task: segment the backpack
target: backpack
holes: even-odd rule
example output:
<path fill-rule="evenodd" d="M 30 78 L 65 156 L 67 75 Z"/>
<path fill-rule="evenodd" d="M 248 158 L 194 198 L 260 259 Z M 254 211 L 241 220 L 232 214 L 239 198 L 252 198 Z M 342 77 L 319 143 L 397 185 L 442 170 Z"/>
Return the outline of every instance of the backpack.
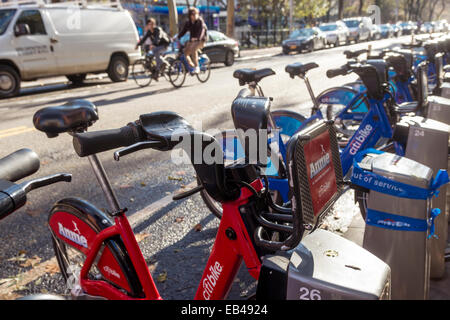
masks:
<path fill-rule="evenodd" d="M 158 45 L 163 45 L 165 44 L 169 45 L 171 44 L 171 40 L 167 33 L 160 27 L 156 27 L 159 29 L 160 37 L 160 41 Z"/>

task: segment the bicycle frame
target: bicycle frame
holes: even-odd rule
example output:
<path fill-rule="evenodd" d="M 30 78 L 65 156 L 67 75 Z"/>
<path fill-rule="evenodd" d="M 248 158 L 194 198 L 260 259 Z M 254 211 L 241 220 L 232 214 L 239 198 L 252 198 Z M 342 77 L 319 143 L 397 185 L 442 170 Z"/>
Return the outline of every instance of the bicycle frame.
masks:
<path fill-rule="evenodd" d="M 148 268 L 125 213 L 121 211 L 114 218 L 115 224 L 103 230 L 97 234 L 88 251 L 87 256 L 80 273 L 80 286 L 86 294 L 93 296 L 100 296 L 108 299 L 119 300 L 162 300 Z M 261 261 L 250 239 L 252 239 L 244 221 L 246 213 L 239 209 L 249 202 L 249 198 L 254 194 L 249 190 L 243 187 L 239 199 L 228 203 L 223 203 L 223 217 L 220 222 L 218 233 L 195 296 L 195 300 L 217 300 L 226 298 L 243 260 L 251 276 L 257 280 L 259 276 Z M 131 297 L 105 281 L 94 280 L 88 279 L 88 272 L 92 268 L 104 242 L 116 236 L 121 237 L 143 289 L 144 297 L 140 298 Z M 251 184 L 258 193 L 263 187 L 262 182 L 258 179 Z"/>

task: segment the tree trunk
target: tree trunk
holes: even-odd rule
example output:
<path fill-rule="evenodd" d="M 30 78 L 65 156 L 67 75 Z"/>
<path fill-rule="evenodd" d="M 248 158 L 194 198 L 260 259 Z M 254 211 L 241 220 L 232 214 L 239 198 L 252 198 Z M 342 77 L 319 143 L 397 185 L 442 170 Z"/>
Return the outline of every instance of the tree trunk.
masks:
<path fill-rule="evenodd" d="M 338 20 L 344 19 L 343 18 L 344 0 L 338 0 Z"/>
<path fill-rule="evenodd" d="M 227 24 L 226 33 L 228 37 L 234 38 L 234 15 L 235 11 L 234 4 L 234 0 L 227 0 Z"/>
<path fill-rule="evenodd" d="M 362 13 L 364 5 L 364 0 L 359 0 L 358 16 L 362 16 Z"/>

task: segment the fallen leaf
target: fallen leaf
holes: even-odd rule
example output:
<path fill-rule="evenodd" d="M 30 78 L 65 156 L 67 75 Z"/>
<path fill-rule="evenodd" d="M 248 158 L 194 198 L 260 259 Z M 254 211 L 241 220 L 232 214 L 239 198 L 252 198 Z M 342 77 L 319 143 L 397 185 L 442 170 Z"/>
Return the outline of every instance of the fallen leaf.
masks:
<path fill-rule="evenodd" d="M 16 278 L 3 278 L 5 279 L 0 279 L 0 284 L 1 286 L 6 285 L 4 286 L 8 287 L 14 284 L 17 280 Z"/>
<path fill-rule="evenodd" d="M 30 258 L 26 259 L 24 263 L 23 263 L 19 265 L 25 268 L 28 267 L 33 267 L 39 263 L 42 259 L 39 257 L 35 255 L 33 258 Z"/>
<path fill-rule="evenodd" d="M 148 266 L 149 271 L 150 273 L 154 272 L 154 271 L 156 268 L 156 264 L 152 264 Z"/>
<path fill-rule="evenodd" d="M 168 272 L 164 271 L 157 276 L 157 281 L 160 282 L 165 282 L 167 279 L 167 273 Z"/>
<path fill-rule="evenodd" d="M 59 266 L 58 266 L 57 262 L 50 262 L 52 263 L 47 264 L 44 269 L 46 273 L 48 273 L 52 275 L 56 274 L 60 272 Z"/>
<path fill-rule="evenodd" d="M 27 260 L 25 256 L 25 254 L 26 252 L 22 250 L 21 252 L 20 250 L 18 255 L 7 260 L 8 261 L 12 261 L 23 262 Z"/>
<path fill-rule="evenodd" d="M 144 187 L 144 186 L 148 185 L 144 182 L 141 182 L 140 185 Z"/>
<path fill-rule="evenodd" d="M 184 179 L 179 177 L 168 176 L 168 179 L 171 180 L 181 181 Z"/>
<path fill-rule="evenodd" d="M 141 242 L 142 241 L 146 238 L 150 236 L 150 234 L 148 233 L 138 233 L 140 234 L 136 234 L 135 237 L 137 242 Z"/>
<path fill-rule="evenodd" d="M 196 224 L 193 229 L 197 232 L 200 232 L 202 230 L 203 226 L 199 223 L 200 224 Z"/>

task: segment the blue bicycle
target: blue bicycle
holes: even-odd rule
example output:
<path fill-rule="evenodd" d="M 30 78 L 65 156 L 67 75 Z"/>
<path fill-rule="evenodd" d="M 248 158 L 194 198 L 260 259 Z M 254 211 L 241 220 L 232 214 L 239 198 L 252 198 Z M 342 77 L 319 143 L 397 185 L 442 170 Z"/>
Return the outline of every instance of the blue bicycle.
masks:
<path fill-rule="evenodd" d="M 343 75 L 352 72 L 358 74 L 368 89 L 366 98 L 369 106 L 358 128 L 346 144 L 341 146 L 341 156 L 343 175 L 347 175 L 352 165 L 353 159 L 357 152 L 369 148 L 376 147 L 393 151 L 400 155 L 404 155 L 403 146 L 398 143 L 387 143 L 393 136 L 392 127 L 397 121 L 394 99 L 383 78 L 383 71 L 368 64 L 355 64 L 342 67 L 328 72 L 329 76 Z M 269 154 L 263 173 L 267 176 L 268 186 L 276 202 L 283 204 L 289 201 L 289 188 L 286 173 L 286 143 L 292 135 L 320 119 L 324 119 L 319 109 L 311 118 L 306 118 L 294 112 L 285 110 L 276 110 L 269 113 L 267 126 L 269 130 L 267 142 Z M 235 70 L 234 76 L 239 79 L 241 85 L 248 84 L 251 90 L 243 89 L 233 103 L 232 108 L 232 114 L 236 130 L 227 130 L 215 137 L 221 143 L 224 151 L 225 161 L 233 162 L 242 158 L 248 158 L 246 150 L 242 145 L 237 130 L 258 129 L 258 125 L 246 123 L 251 119 L 258 119 L 257 115 L 248 116 L 249 105 L 254 110 L 256 105 L 270 105 L 270 98 L 264 97 L 258 83 L 263 78 L 275 74 L 271 69 L 252 70 L 248 69 Z M 306 72 L 314 68 L 314 64 L 303 65 L 298 63 L 286 67 L 286 71 L 293 77 L 306 78 Z M 202 192 L 203 199 L 208 207 L 220 219 L 222 209 L 206 192 Z M 267 99 L 262 104 L 260 99 Z M 257 92 L 260 96 L 255 96 Z M 263 112 L 267 112 L 264 108 Z"/>
<path fill-rule="evenodd" d="M 203 83 L 209 80 L 211 70 L 211 65 L 209 57 L 204 53 L 199 54 L 199 59 L 198 64 L 200 69 L 200 73 L 193 73 L 193 68 L 189 64 L 184 53 L 184 47 L 180 43 L 177 57 L 171 62 L 168 74 L 170 83 L 176 88 L 180 88 L 184 84 L 186 77 L 188 73 L 192 76 L 196 76 L 199 81 Z"/>

